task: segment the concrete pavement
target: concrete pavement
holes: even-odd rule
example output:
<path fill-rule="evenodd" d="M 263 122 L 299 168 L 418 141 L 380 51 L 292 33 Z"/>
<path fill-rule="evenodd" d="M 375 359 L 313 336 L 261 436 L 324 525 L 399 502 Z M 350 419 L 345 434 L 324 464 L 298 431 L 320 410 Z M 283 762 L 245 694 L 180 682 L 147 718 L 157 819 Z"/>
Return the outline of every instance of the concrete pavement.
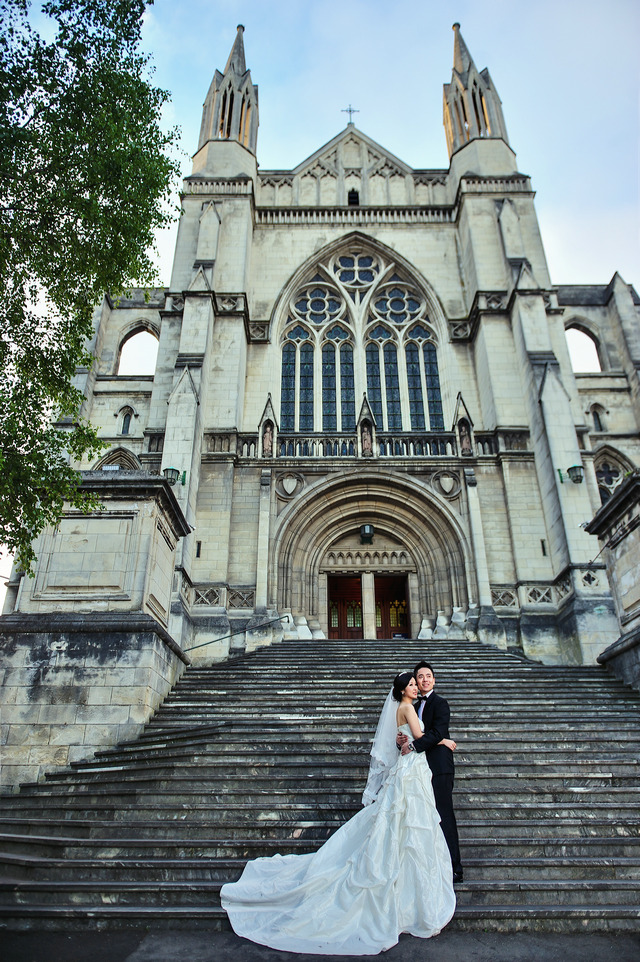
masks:
<path fill-rule="evenodd" d="M 331 962 L 354 962 L 362 957 L 300 955 L 272 950 L 239 938 L 232 933 L 202 930 L 192 932 L 152 930 L 147 932 L 28 932 L 24 933 L 0 932 L 0 956 L 4 962 L 138 962 L 309 962 L 321 958 Z M 445 932 L 430 941 L 406 936 L 383 956 L 386 962 L 601 962 L 604 958 L 621 962 L 638 962 L 640 958 L 640 925 L 637 933 L 581 933 L 577 934 L 521 933 L 510 934 Z"/>

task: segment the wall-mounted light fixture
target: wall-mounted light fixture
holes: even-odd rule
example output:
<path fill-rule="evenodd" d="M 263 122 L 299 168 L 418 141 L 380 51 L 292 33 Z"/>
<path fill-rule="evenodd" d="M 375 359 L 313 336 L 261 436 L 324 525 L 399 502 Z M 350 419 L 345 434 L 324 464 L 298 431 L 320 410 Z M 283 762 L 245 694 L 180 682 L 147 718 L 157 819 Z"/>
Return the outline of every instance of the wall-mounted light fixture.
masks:
<path fill-rule="evenodd" d="M 373 525 L 369 524 L 363 524 L 360 528 L 360 532 L 361 544 L 372 544 L 373 537 L 374 533 L 374 529 Z"/>
<path fill-rule="evenodd" d="M 184 486 L 186 482 L 186 470 L 181 474 L 180 470 L 173 467 L 166 467 L 162 472 L 164 478 L 170 486 L 175 486 L 180 479 L 182 486 Z"/>
<path fill-rule="evenodd" d="M 575 484 L 580 484 L 583 482 L 584 474 L 584 469 L 582 464 L 569 467 L 566 471 L 566 473 L 563 477 L 563 472 L 557 468 L 560 480 L 560 483 L 564 483 L 566 477 Z"/>

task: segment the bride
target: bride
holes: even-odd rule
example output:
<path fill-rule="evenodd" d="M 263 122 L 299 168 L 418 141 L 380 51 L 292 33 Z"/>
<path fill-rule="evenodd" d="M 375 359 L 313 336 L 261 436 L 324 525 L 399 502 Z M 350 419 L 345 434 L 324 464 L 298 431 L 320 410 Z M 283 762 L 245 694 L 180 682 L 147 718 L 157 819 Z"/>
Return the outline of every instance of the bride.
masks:
<path fill-rule="evenodd" d="M 431 784 L 431 774 L 424 753 L 398 754 L 395 740 L 398 729 L 413 739 L 422 734 L 422 727 L 412 703 L 417 695 L 417 685 L 411 671 L 398 674 L 381 713 L 371 753 L 371 768 L 363 799 L 365 807 L 339 829 L 314 853 L 261 858 L 248 862 L 239 881 L 223 885 L 220 898 L 236 934 L 279 950 L 316 954 L 369 955 L 391 948 L 403 932 L 424 938 L 437 935 L 453 916 L 455 906 L 450 855 L 438 821 Z"/>

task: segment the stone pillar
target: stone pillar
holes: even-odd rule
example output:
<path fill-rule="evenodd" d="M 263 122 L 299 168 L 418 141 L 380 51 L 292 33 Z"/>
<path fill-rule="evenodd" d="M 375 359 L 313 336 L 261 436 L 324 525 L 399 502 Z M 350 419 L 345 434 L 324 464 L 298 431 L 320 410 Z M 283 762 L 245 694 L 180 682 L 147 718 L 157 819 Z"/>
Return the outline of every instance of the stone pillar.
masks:
<path fill-rule="evenodd" d="M 271 482 L 271 469 L 264 469 L 261 474 L 260 483 L 258 533 L 255 612 L 266 611 L 267 606 L 269 549 L 270 508 Z"/>
<path fill-rule="evenodd" d="M 473 469 L 464 469 L 469 509 L 469 518 L 474 551 L 478 591 L 478 603 L 482 606 L 491 606 L 491 597 L 489 581 L 488 567 L 480 507 L 477 489 L 477 480 Z"/>
<path fill-rule="evenodd" d="M 375 612 L 375 584 L 373 571 L 362 572 L 361 579 L 361 587 L 363 618 L 363 633 L 365 639 L 375 639 L 377 636 Z"/>
<path fill-rule="evenodd" d="M 477 480 L 473 469 L 464 469 L 467 492 L 471 533 L 474 551 L 477 581 L 478 585 L 478 599 L 480 614 L 477 633 L 480 640 L 506 648 L 506 634 L 492 606 L 486 551 L 479 500 L 477 490 Z"/>
<path fill-rule="evenodd" d="M 409 571 L 407 588 L 410 619 L 410 637 L 417 638 L 420 631 L 422 620 L 422 614 L 420 610 L 419 589 L 417 573 Z"/>

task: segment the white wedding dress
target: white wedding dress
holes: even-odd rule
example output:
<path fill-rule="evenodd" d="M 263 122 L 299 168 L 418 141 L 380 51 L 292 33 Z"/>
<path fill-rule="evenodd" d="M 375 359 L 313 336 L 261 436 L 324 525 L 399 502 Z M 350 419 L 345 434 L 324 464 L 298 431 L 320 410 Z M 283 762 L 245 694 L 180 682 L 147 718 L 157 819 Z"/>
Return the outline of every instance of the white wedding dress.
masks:
<path fill-rule="evenodd" d="M 434 803 L 430 771 L 424 753 L 411 753 L 399 756 L 374 802 L 351 818 L 315 853 L 261 858 L 248 862 L 239 881 L 223 885 L 220 898 L 236 934 L 278 950 L 315 954 L 370 955 L 395 946 L 401 932 L 427 939 L 435 935 L 449 922 L 455 909 L 451 861 Z M 408 724 L 398 729 L 412 738 Z"/>

